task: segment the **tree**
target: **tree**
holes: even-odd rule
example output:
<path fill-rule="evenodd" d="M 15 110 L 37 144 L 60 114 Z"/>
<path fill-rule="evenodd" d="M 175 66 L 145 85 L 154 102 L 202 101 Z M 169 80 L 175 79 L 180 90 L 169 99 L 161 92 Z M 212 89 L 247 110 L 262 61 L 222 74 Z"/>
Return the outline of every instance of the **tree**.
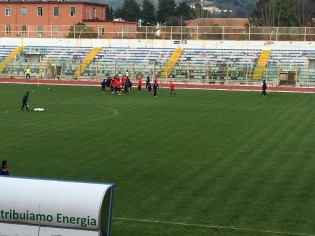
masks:
<path fill-rule="evenodd" d="M 157 17 L 157 21 L 162 24 L 165 23 L 168 17 L 175 16 L 176 14 L 175 9 L 176 5 L 175 0 L 159 0 L 158 2 Z"/>
<path fill-rule="evenodd" d="M 122 7 L 116 10 L 115 15 L 116 18 L 121 18 L 127 21 L 139 21 L 137 20 L 141 19 L 141 10 L 136 0 L 124 0 L 124 3 Z"/>
<path fill-rule="evenodd" d="M 112 21 L 114 18 L 114 11 L 112 7 L 107 7 L 106 10 L 106 18 L 108 21 Z"/>
<path fill-rule="evenodd" d="M 297 3 L 298 5 L 298 9 L 302 17 L 300 17 L 300 24 L 304 26 L 312 26 L 312 18 L 315 17 L 315 0 L 302 0 L 302 1 Z"/>
<path fill-rule="evenodd" d="M 94 32 L 92 27 L 88 26 L 87 26 L 83 23 L 81 23 L 79 22 L 69 28 L 69 32 L 68 33 L 67 38 L 97 38 L 98 36 L 96 32 Z"/>
<path fill-rule="evenodd" d="M 142 14 L 143 25 L 151 25 L 156 23 L 155 16 L 155 10 L 154 5 L 149 1 L 151 0 L 143 0 L 142 7 Z"/>
<path fill-rule="evenodd" d="M 167 26 L 179 26 L 183 25 L 182 18 L 177 16 L 171 16 L 167 18 L 165 23 L 166 23 Z"/>
<path fill-rule="evenodd" d="M 276 20 L 277 10 L 276 5 L 278 0 L 259 0 L 256 4 L 256 6 L 252 12 L 249 19 L 249 23 L 250 25 L 259 26 L 275 26 L 276 24 Z"/>
<path fill-rule="evenodd" d="M 239 17 L 243 18 L 247 18 L 252 10 L 254 9 L 256 1 L 249 0 L 251 1 L 245 0 L 234 0 L 233 5 L 235 5 L 231 8 L 236 16 Z"/>
<path fill-rule="evenodd" d="M 258 26 L 295 27 L 304 26 L 309 19 L 310 15 L 309 13 L 309 9 L 307 8 L 306 1 L 302 0 L 258 0 L 256 6 L 252 12 L 249 18 L 249 25 Z"/>
<path fill-rule="evenodd" d="M 208 18 L 209 16 L 209 11 L 204 10 L 202 6 L 199 2 L 195 2 L 197 3 L 194 3 L 194 14 L 196 17 L 197 18 Z"/>
<path fill-rule="evenodd" d="M 185 20 L 190 20 L 196 17 L 195 16 L 195 15 L 191 8 L 186 1 L 182 1 L 184 2 L 179 3 L 177 7 L 176 5 L 175 12 L 176 16 L 180 17 L 180 19 Z"/>

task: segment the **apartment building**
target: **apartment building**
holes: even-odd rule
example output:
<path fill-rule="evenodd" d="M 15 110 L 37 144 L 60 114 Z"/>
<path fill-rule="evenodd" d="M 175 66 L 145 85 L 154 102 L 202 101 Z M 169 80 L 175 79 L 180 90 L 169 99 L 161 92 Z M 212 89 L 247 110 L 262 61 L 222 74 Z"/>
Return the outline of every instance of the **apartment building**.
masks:
<path fill-rule="evenodd" d="M 108 37 L 113 35 L 108 32 L 121 32 L 123 27 L 132 27 L 129 32 L 135 31 L 136 22 L 111 22 L 106 20 L 106 9 L 108 6 L 100 0 L 33 0 L 0 0 L 0 36 L 11 37 L 66 37 L 69 31 L 70 27 L 79 22 L 83 23 L 92 27 L 94 32 L 98 34 L 99 38 L 105 37 L 106 32 Z"/>

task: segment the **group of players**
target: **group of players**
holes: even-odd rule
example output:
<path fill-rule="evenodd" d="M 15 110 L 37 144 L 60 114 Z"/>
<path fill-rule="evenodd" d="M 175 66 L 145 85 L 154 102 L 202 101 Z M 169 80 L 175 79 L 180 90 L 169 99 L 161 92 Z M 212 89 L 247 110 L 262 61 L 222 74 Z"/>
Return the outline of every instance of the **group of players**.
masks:
<path fill-rule="evenodd" d="M 101 83 L 102 92 L 105 92 L 105 90 L 109 91 L 114 94 L 121 95 L 125 95 L 130 93 L 133 85 L 129 77 L 128 73 L 125 73 L 127 74 L 120 77 L 116 75 L 113 77 L 107 77 L 109 78 L 103 80 Z M 145 88 L 149 93 L 150 96 L 157 97 L 157 91 L 159 88 L 158 78 L 155 78 L 152 86 L 149 75 L 148 77 L 147 75 L 146 84 L 146 88 Z M 139 77 L 137 86 L 138 86 L 138 93 L 142 93 L 142 79 L 143 78 Z M 176 95 L 174 88 L 174 84 L 170 80 L 170 96 L 175 95 Z"/>

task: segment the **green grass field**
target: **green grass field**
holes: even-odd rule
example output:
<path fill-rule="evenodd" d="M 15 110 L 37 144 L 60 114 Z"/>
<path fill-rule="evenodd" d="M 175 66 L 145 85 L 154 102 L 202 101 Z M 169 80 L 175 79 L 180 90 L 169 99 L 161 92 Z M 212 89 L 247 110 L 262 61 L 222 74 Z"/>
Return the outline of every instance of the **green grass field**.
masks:
<path fill-rule="evenodd" d="M 20 85 L 0 84 L 0 157 L 7 160 L 12 175 L 116 183 L 112 228 L 112 236 L 158 236 L 259 235 L 315 235 L 315 111 L 315 94 L 271 93 L 263 99 L 258 92 L 244 92 L 177 90 L 177 97 L 169 97 L 167 89 L 161 89 L 157 98 L 149 97 L 145 90 L 141 95 L 135 92 L 128 96 L 116 96 L 107 92 L 102 94 L 99 87 L 87 87 Z M 22 96 L 26 91 L 30 91 L 30 107 L 45 107 L 45 112 L 20 112 Z"/>

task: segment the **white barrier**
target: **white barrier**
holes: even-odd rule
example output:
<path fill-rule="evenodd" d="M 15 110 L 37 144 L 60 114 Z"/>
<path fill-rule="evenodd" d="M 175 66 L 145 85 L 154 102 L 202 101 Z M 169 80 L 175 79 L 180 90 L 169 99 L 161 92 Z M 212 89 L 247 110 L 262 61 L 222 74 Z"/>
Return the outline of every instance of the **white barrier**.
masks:
<path fill-rule="evenodd" d="M 0 199 L 0 236 L 4 235 L 27 236 L 48 236 L 56 235 L 60 236 L 64 235 L 71 236 L 110 236 L 110 230 L 114 188 L 115 185 L 111 183 L 92 183 L 54 180 L 10 177 L 0 177 L 0 188 L 2 193 Z"/>
<path fill-rule="evenodd" d="M 178 48 L 179 46 L 183 48 L 197 48 L 228 49 L 241 49 L 245 50 L 249 49 L 268 50 L 314 50 L 315 41 L 268 41 L 260 40 L 256 41 L 240 40 L 199 40 L 187 40 L 185 44 L 175 44 L 175 42 L 179 40 L 141 39 L 82 39 L 56 38 L 58 39 L 52 38 L 8 38 L 0 37 L 0 46 L 26 46 L 37 47 L 41 46 L 68 47 L 117 47 L 140 48 Z"/>

